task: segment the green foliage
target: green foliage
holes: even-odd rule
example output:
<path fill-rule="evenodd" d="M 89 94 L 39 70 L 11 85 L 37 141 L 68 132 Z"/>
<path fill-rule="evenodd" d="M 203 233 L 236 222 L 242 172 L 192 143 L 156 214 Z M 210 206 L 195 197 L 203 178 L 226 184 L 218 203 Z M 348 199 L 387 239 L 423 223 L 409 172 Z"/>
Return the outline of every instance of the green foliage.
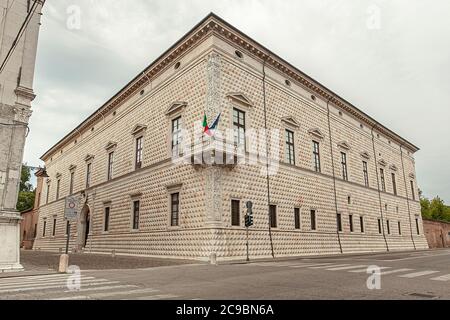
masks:
<path fill-rule="evenodd" d="M 34 205 L 35 193 L 32 185 L 30 181 L 31 177 L 31 169 L 24 164 L 22 167 L 19 194 L 18 200 L 17 204 L 16 209 L 20 212 L 26 211 L 32 209 Z"/>
<path fill-rule="evenodd" d="M 443 200 L 438 197 L 438 196 L 431 200 L 431 201 L 425 197 L 421 196 L 420 203 L 421 205 L 422 217 L 426 219 L 438 221 L 445 221 L 450 222 L 450 207 L 446 206 Z"/>

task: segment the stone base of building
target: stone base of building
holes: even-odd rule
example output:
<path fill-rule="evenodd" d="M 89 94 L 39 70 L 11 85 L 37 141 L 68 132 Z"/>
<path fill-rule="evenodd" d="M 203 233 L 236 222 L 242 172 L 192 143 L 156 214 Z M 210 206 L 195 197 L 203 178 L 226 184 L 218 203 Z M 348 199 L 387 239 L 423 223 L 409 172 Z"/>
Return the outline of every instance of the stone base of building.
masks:
<path fill-rule="evenodd" d="M 19 223 L 21 218 L 19 213 L 14 211 L 0 211 L 0 272 L 10 272 L 21 271 L 24 269 L 20 263 L 20 225 Z"/>

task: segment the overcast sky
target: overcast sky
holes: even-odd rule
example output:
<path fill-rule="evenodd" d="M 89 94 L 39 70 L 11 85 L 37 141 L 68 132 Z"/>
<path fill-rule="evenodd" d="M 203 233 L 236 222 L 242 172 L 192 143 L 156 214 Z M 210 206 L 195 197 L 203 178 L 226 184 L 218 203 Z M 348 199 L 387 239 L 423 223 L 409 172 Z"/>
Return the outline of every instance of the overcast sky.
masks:
<path fill-rule="evenodd" d="M 33 104 L 34 113 L 31 119 L 31 132 L 27 141 L 24 160 L 30 165 L 41 165 L 40 156 L 113 95 L 210 12 L 214 12 L 245 33 L 349 101 L 397 133 L 421 148 L 416 155 L 417 173 L 420 188 L 430 197 L 439 195 L 450 204 L 450 20 L 450 0 L 421 1 L 403 0 L 390 1 L 282 0 L 224 0 L 220 1 L 202 0 L 129 0 L 47 0 L 43 11 L 34 88 L 37 97 Z M 80 8 L 80 29 L 73 28 L 77 23 L 73 3 Z"/>

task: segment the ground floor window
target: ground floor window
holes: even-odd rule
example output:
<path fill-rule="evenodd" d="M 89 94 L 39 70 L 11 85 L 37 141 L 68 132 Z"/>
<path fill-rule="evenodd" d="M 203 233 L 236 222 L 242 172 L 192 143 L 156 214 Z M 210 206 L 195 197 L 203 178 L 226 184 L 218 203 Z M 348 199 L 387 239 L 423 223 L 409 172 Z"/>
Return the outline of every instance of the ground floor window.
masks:
<path fill-rule="evenodd" d="M 360 218 L 360 227 L 361 233 L 364 233 L 365 232 L 364 223 L 364 218 L 362 215 Z"/>
<path fill-rule="evenodd" d="M 299 208 L 295 208 L 294 211 L 294 219 L 295 229 L 299 229 L 301 228 L 300 215 L 300 210 Z"/>
<path fill-rule="evenodd" d="M 270 205 L 270 224 L 272 228 L 276 228 L 277 226 L 277 209 L 276 205 Z"/>
<path fill-rule="evenodd" d="M 171 194 L 171 226 L 174 227 L 179 226 L 179 203 L 180 205 L 179 193 L 175 193 Z"/>
<path fill-rule="evenodd" d="M 139 225 L 140 207 L 140 201 L 134 201 L 133 204 L 133 230 L 137 230 L 139 229 Z"/>
<path fill-rule="evenodd" d="M 311 230 L 315 231 L 317 229 L 316 222 L 316 210 L 311 210 L 310 214 L 311 216 Z"/>
<path fill-rule="evenodd" d="M 240 226 L 240 201 L 238 200 L 231 200 L 231 214 L 232 226 Z"/>
<path fill-rule="evenodd" d="M 378 219 L 378 226 L 379 234 L 383 233 L 382 232 L 382 226 L 381 219 Z"/>
<path fill-rule="evenodd" d="M 110 213 L 110 207 L 105 207 L 104 218 L 104 232 L 108 232 L 109 230 Z"/>
<path fill-rule="evenodd" d="M 337 227 L 339 232 L 342 232 L 342 218 L 341 214 L 337 214 Z"/>

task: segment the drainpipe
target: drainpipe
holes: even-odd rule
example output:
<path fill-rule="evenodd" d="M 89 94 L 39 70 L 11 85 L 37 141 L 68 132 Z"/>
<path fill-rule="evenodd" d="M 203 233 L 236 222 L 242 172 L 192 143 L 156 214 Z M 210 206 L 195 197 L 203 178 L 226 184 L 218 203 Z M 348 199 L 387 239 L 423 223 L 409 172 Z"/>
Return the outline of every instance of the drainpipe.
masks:
<path fill-rule="evenodd" d="M 337 192 L 336 187 L 335 165 L 334 164 L 334 154 L 332 136 L 331 126 L 330 113 L 330 109 L 329 105 L 331 101 L 333 98 L 333 96 L 330 96 L 327 102 L 327 115 L 329 134 L 330 145 L 331 155 L 332 170 L 333 180 L 333 184 L 334 198 L 336 214 L 336 226 L 338 241 L 340 249 L 341 255 L 343 252 L 342 244 L 341 242 L 340 235 L 337 218 L 338 214 Z"/>
<path fill-rule="evenodd" d="M 404 146 L 400 145 L 401 157 L 402 169 L 403 173 L 404 181 L 406 196 L 408 212 L 410 228 L 411 235 L 411 239 L 414 247 L 414 250 L 417 250 L 413 236 L 412 224 L 411 217 L 411 212 L 410 208 L 408 192 L 408 188 L 406 178 L 404 163 L 403 156 L 403 147 Z"/>
<path fill-rule="evenodd" d="M 268 220 L 269 234 L 271 249 L 271 253 L 273 258 L 275 258 L 274 248 L 272 234 L 271 222 L 270 207 L 271 203 L 270 192 L 270 187 L 269 164 L 269 148 L 268 137 L 267 128 L 268 130 L 267 123 L 267 115 L 266 92 L 266 74 L 265 69 L 268 58 L 269 60 L 269 55 L 264 59 L 263 66 L 263 93 L 264 115 L 265 134 L 266 144 L 266 174 L 267 188 L 268 210 L 268 215 L 269 219 Z"/>
<path fill-rule="evenodd" d="M 376 152 L 375 143 L 374 130 L 376 125 L 373 125 L 371 130 L 372 142 L 374 157 L 376 172 L 377 181 L 377 185 L 379 200 L 380 209 L 381 217 L 381 225 L 383 237 L 386 245 L 386 248 L 388 252 L 390 251 L 386 237 L 385 233 L 384 222 L 383 211 L 381 195 L 380 184 L 378 173 L 378 162 Z"/>

